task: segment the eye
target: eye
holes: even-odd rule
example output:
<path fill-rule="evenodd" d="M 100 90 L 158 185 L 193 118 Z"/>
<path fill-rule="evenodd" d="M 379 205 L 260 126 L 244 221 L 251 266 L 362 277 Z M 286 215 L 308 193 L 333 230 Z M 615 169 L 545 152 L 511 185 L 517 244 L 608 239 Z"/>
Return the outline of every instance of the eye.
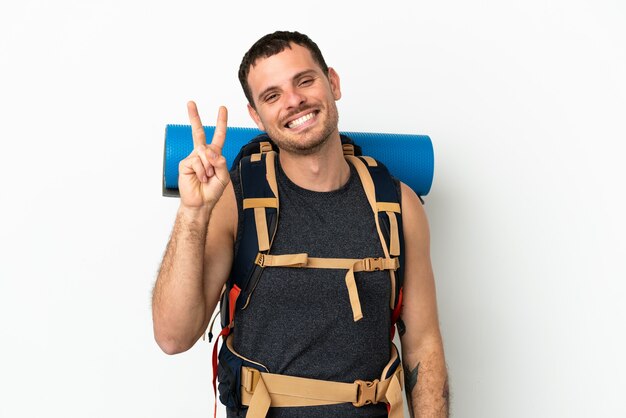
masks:
<path fill-rule="evenodd" d="M 313 78 L 305 78 L 301 80 L 299 84 L 300 87 L 305 87 L 311 85 L 313 82 L 314 81 Z"/>
<path fill-rule="evenodd" d="M 271 103 L 275 102 L 278 98 L 278 94 L 276 93 L 272 93 L 265 96 L 264 101 L 267 103 Z"/>

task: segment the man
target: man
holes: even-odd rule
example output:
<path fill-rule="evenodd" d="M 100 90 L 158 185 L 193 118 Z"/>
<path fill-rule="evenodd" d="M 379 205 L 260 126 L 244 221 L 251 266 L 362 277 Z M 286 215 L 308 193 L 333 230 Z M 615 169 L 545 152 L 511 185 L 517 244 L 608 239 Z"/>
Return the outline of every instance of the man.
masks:
<path fill-rule="evenodd" d="M 277 32 L 261 38 L 244 57 L 238 74 L 248 101 L 249 115 L 280 149 L 275 166 L 282 211 L 271 253 L 280 254 L 306 252 L 313 257 L 367 257 L 382 250 L 356 167 L 344 158 L 338 128 L 338 114 L 335 102 L 341 98 L 340 79 L 334 68 L 328 68 L 316 44 L 298 32 Z M 375 381 L 388 361 L 392 349 L 389 339 L 389 272 L 356 273 L 362 313 L 358 318 L 345 292 L 345 270 L 278 267 L 265 269 L 245 309 L 237 311 L 231 348 L 243 358 L 263 365 L 274 374 L 335 382 Z M 187 351 L 205 331 L 231 270 L 241 236 L 241 183 L 237 169 L 230 174 L 221 151 L 226 138 L 227 109 L 220 107 L 213 141 L 207 144 L 195 103 L 187 103 L 194 141 L 194 151 L 179 164 L 180 207 L 154 290 L 153 303 L 154 332 L 157 343 L 168 355 Z M 448 417 L 448 383 L 436 306 L 435 288 L 429 253 L 429 233 L 427 220 L 419 198 L 407 185 L 400 184 L 405 257 L 401 339 L 405 389 L 412 417 Z M 362 416 L 388 416 L 385 403 L 357 406 L 345 402 L 315 406 L 290 406 L 270 409 L 269 416 L 292 417 Z M 247 408 L 229 408 L 229 416 L 245 415 Z"/>

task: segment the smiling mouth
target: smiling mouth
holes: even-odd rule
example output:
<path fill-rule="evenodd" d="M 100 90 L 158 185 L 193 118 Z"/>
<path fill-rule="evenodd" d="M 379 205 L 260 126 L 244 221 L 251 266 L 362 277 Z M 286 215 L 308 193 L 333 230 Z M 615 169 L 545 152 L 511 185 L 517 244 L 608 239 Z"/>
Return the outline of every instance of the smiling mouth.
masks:
<path fill-rule="evenodd" d="M 285 125 L 287 128 L 292 129 L 297 128 L 316 116 L 317 112 L 318 111 L 314 111 L 310 113 L 309 113 L 298 118 L 292 121 L 291 121 Z"/>

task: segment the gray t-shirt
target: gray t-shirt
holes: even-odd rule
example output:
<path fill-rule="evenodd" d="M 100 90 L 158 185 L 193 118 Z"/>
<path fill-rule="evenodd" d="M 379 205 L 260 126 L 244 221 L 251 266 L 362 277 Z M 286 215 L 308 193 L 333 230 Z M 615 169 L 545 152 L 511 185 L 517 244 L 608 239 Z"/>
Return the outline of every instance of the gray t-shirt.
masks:
<path fill-rule="evenodd" d="M 354 273 L 363 314 L 361 321 L 354 322 L 345 281 L 346 270 L 270 267 L 264 270 L 247 308 L 236 312 L 234 332 L 234 348 L 240 354 L 264 365 L 273 373 L 350 383 L 358 379 L 365 380 L 376 380 L 390 359 L 390 274 L 384 271 Z M 315 192 L 301 188 L 288 179 L 276 158 L 280 208 L 278 227 L 270 254 L 308 253 L 310 257 L 337 258 L 360 258 L 384 256 L 376 228 L 373 214 L 356 171 L 352 165 L 349 181 L 342 187 L 332 192 Z M 271 408 L 267 417 L 387 417 L 386 404 L 370 405 L 358 408 L 348 403 L 315 407 Z M 234 170 L 232 174 L 239 210 L 239 220 L 243 219 L 238 171 Z M 234 411 L 228 411 L 228 417 L 238 416 Z M 242 237 L 240 222 L 238 240 Z M 238 415 L 245 416 L 245 409 Z"/>

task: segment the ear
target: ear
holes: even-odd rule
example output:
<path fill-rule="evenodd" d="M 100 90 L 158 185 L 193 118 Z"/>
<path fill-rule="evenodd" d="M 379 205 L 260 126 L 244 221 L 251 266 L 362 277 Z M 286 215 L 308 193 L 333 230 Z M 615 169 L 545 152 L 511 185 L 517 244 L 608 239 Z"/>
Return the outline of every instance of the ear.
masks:
<path fill-rule="evenodd" d="M 335 100 L 339 100 L 341 97 L 340 81 L 339 77 L 337 73 L 333 68 L 329 68 L 328 71 L 328 77 L 333 95 L 335 99 Z"/>
<path fill-rule="evenodd" d="M 257 126 L 261 131 L 265 131 L 264 126 L 262 122 L 260 117 L 255 109 L 249 104 L 247 106 L 250 117 L 251 117 Z"/>

